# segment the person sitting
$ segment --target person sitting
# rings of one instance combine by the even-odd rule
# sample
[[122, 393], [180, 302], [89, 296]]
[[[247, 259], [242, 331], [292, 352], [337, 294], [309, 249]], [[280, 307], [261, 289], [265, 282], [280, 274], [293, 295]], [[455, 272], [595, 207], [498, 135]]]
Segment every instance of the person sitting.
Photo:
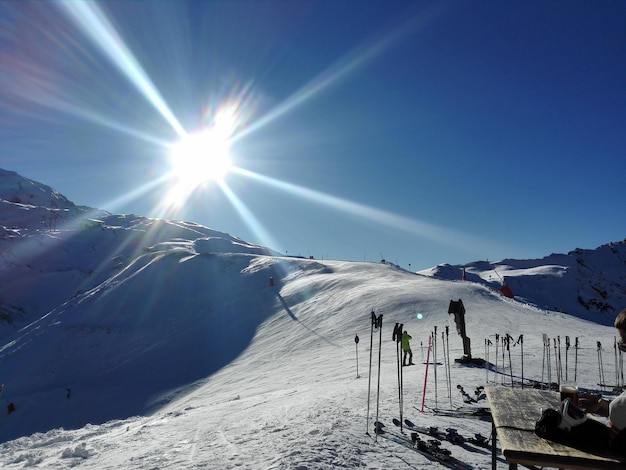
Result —
[[[619, 395], [619, 396], [612, 400], [607, 399], [598, 394], [580, 393], [578, 400], [579, 407], [586, 412], [595, 414], [608, 418], [609, 426], [612, 435], [614, 448], [623, 447], [620, 443], [626, 442], [626, 432], [620, 432], [626, 429], [626, 390]], [[626, 352], [626, 307], [617, 316], [614, 322], [614, 325], [620, 338], [617, 343], [617, 347], [623, 352]]]

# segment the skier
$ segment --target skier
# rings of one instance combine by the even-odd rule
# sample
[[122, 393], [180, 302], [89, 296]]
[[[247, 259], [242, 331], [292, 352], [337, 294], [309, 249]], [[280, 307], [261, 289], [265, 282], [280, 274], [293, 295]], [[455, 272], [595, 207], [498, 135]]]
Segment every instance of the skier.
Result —
[[[410, 345], [410, 340], [413, 338], [405, 330], [402, 335], [401, 342], [403, 353], [403, 366], [413, 365], [412, 357], [413, 357], [412, 351]], [[407, 355], [409, 358], [409, 364], [406, 363]]]

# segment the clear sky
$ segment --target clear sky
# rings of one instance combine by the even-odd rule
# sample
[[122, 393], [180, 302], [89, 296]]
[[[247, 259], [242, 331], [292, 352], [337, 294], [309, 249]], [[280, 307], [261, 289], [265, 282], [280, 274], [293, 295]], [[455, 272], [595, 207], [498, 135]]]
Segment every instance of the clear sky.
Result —
[[[360, 261], [385, 259], [416, 270], [442, 263], [459, 264], [483, 259], [532, 258], [623, 240], [626, 233], [626, 1], [339, 1], [278, 1], [0, 2], [0, 166], [50, 185], [76, 203], [120, 213], [191, 220], [288, 254]], [[182, 170], [174, 150], [177, 141], [197, 134], [214, 136]], [[222, 177], [209, 178], [206, 160], [218, 154], [228, 153], [231, 165]]]

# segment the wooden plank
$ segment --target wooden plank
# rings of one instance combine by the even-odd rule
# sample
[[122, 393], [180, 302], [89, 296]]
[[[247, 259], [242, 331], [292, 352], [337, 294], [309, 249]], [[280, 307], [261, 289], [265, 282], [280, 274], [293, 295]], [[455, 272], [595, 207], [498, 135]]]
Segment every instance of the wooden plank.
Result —
[[486, 392], [491, 409], [493, 421], [501, 446], [503, 455], [508, 462], [526, 465], [547, 465], [559, 468], [578, 469], [626, 469], [626, 465], [613, 456], [590, 454], [578, 449], [543, 439], [534, 434], [534, 425], [544, 409], [551, 408], [558, 409], [560, 402], [558, 393], [554, 392], [525, 389], [517, 389], [501, 387], [487, 387]]

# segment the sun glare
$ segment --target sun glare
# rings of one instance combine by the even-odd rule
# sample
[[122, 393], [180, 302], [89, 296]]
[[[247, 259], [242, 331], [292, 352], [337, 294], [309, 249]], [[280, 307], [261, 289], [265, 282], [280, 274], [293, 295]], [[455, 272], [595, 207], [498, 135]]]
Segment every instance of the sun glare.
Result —
[[171, 150], [170, 158], [175, 177], [180, 184], [191, 189], [205, 182], [222, 180], [230, 167], [230, 144], [227, 138], [211, 128], [195, 134], [189, 134], [176, 143]]
[[228, 137], [223, 131], [216, 128], [208, 128], [196, 133], [188, 134], [170, 147], [169, 157], [174, 184], [166, 198], [166, 204], [172, 206], [178, 206], [184, 203], [192, 192], [201, 185], [213, 182], [220, 184], [231, 167], [230, 154], [230, 141]]
[[169, 174], [173, 183], [164, 201], [164, 206], [172, 208], [183, 205], [197, 188], [214, 183], [224, 190], [226, 174], [235, 169], [231, 163], [231, 146], [236, 136], [236, 130], [245, 123], [246, 116], [240, 100], [231, 100], [223, 102], [218, 108], [207, 107], [203, 121], [207, 124], [198, 131], [186, 134], [175, 143], [170, 145], [168, 151], [168, 159], [171, 170]]

